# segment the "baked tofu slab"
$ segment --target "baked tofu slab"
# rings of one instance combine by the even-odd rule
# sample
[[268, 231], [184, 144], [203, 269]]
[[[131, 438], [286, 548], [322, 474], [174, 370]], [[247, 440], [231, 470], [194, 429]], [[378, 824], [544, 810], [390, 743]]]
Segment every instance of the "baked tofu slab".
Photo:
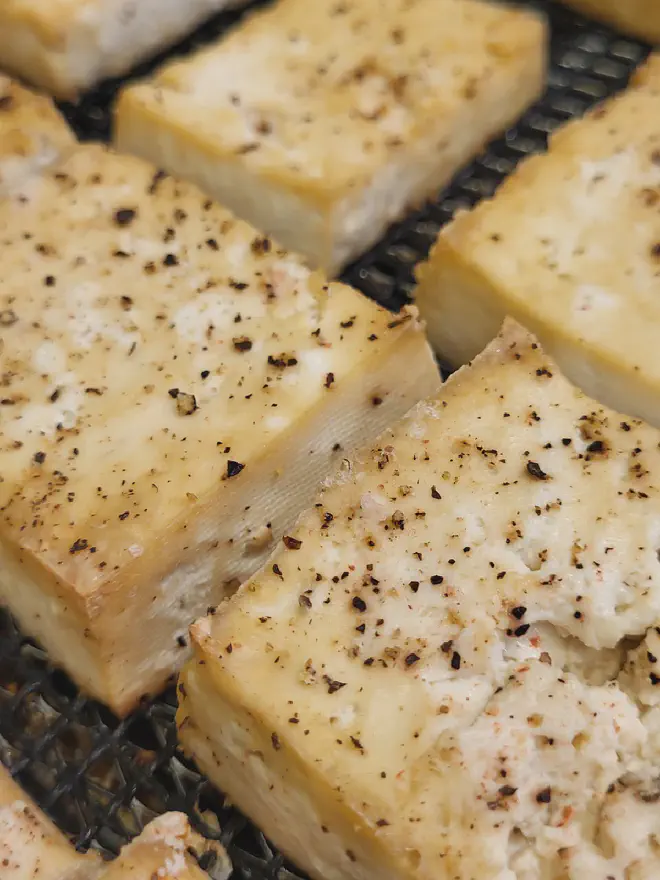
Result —
[[4, 0], [0, 5], [0, 66], [62, 98], [71, 99], [106, 77], [124, 74], [135, 64], [176, 42], [215, 12], [242, 5], [245, 0], [122, 0]]
[[470, 0], [282, 0], [248, 18], [228, 36], [189, 59], [169, 64], [151, 80], [125, 91], [119, 101], [116, 122], [116, 142], [123, 151], [140, 155], [176, 174], [191, 179], [239, 215], [333, 273], [375, 242], [388, 225], [441, 188], [490, 138], [513, 122], [541, 91], [545, 72], [546, 26], [540, 18], [528, 11]]
[[225, 880], [231, 874], [231, 866], [224, 850], [219, 844], [206, 841], [193, 831], [182, 814], [170, 813], [157, 818], [110, 864], [104, 864], [95, 853], [83, 854], [76, 852], [59, 831], [29, 799], [0, 765], [0, 863], [2, 880], [156, 880], [209, 880], [209, 875], [199, 867], [200, 863], [213, 866], [212, 880]]
[[0, 403], [0, 599], [84, 689], [123, 714], [145, 693], [157, 690], [185, 656], [187, 625], [260, 566], [285, 528], [311, 500], [318, 484], [354, 445], [372, 437], [438, 387], [440, 378], [414, 310], [391, 315], [348, 286], [331, 283], [201, 194], [194, 186], [176, 181], [138, 159], [120, 156], [99, 145], [80, 145], [64, 160], [0, 201], [0, 329], [2, 373]]
[[651, 796], [660, 763], [657, 739], [638, 699], [615, 682], [630, 636], [641, 637], [660, 617], [660, 436], [657, 430], [606, 409], [573, 388], [528, 333], [509, 321], [501, 334], [473, 364], [451, 377], [435, 398], [421, 404], [354, 462], [350, 473], [329, 487], [286, 537], [279, 553], [227, 603], [193, 627], [195, 655], [181, 673], [179, 721], [181, 741], [206, 774], [289, 856], [315, 880], [452, 880], [656, 878], [660, 863], [654, 837], [660, 827], [660, 804]]
[[660, 312], [660, 57], [654, 56], [637, 74], [628, 91], [597, 108], [582, 120], [567, 125], [553, 137], [548, 153], [527, 160], [504, 183], [492, 199], [459, 216], [441, 233], [428, 262], [420, 267], [416, 302], [427, 321], [430, 339], [442, 358], [455, 365], [467, 362], [491, 339], [505, 315], [511, 315], [535, 331], [570, 379], [592, 396], [616, 408], [660, 426], [660, 359], [658, 355]]
[[633, 36], [652, 43], [660, 42], [660, 7], [656, 0], [560, 0], [566, 5], [585, 15], [605, 22]]

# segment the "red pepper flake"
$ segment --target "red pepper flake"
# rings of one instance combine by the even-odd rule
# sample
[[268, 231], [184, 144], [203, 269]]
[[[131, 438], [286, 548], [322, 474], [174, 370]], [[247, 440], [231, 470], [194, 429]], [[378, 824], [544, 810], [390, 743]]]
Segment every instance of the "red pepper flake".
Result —
[[245, 468], [245, 464], [240, 463], [236, 461], [230, 460], [227, 463], [227, 469], [226, 478], [232, 478], [238, 475]]
[[302, 541], [293, 537], [289, 536], [284, 536], [282, 540], [287, 549], [294, 550], [299, 550], [302, 545]]

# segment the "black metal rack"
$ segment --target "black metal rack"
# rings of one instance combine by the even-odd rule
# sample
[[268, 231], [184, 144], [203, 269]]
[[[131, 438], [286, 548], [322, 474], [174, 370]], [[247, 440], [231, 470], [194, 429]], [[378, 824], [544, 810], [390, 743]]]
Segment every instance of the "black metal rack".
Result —
[[[294, 880], [301, 876], [272, 848], [262, 834], [225, 801], [177, 749], [174, 719], [176, 700], [172, 689], [120, 722], [103, 706], [81, 697], [67, 676], [51, 667], [44, 652], [20, 634], [9, 616], [0, 610], [0, 758], [36, 800], [83, 849], [93, 845], [111, 856], [153, 816], [168, 810], [183, 810], [203, 834], [223, 840], [235, 864], [235, 877], [247, 880]], [[625, 86], [632, 71], [646, 55], [649, 47], [583, 20], [548, 0], [528, 0], [527, 4], [547, 12], [552, 25], [551, 65], [547, 92], [516, 126], [494, 143], [425, 208], [391, 229], [386, 238], [345, 272], [344, 279], [388, 307], [396, 308], [409, 299], [413, 285], [413, 267], [425, 256], [440, 229], [459, 208], [469, 207], [491, 193], [522, 157], [544, 149], [548, 135], [562, 123], [583, 113], [588, 107]], [[81, 139], [106, 139], [109, 133], [111, 104], [122, 81], [107, 82], [76, 104], [61, 106]], [[169, 56], [185, 53], [212, 40], [240, 17], [240, 13], [223, 13], [173, 50], [136, 70], [131, 78], [142, 76]]]

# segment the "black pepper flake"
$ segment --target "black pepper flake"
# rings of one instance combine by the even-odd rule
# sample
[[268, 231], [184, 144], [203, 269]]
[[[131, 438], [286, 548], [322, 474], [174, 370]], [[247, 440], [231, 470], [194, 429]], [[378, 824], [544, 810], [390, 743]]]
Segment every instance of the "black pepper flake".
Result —
[[572, 441], [571, 438], [562, 438], [562, 443], [564, 446], [568, 446], [570, 445]]
[[127, 519], [129, 515], [129, 510], [125, 511], [118, 516], [119, 520], [123, 521], [123, 520]]
[[443, 583], [444, 579], [444, 577], [440, 575], [435, 575], [431, 576], [430, 581], [432, 585], [439, 585]]
[[504, 797], [511, 797], [516, 794], [517, 788], [509, 785], [505, 785], [499, 788], [499, 794]]
[[374, 396], [371, 401], [373, 406], [380, 406], [383, 402], [383, 398], [379, 396]]
[[551, 802], [551, 788], [547, 787], [537, 793], [536, 798], [537, 803], [542, 804], [547, 804]]
[[164, 266], [171, 267], [179, 265], [179, 261], [176, 255], [172, 253], [167, 253], [162, 261]]
[[283, 576], [282, 572], [280, 568], [276, 563], [272, 567], [272, 571], [281, 579], [283, 580]]
[[267, 359], [268, 364], [282, 369], [289, 367], [295, 366], [298, 362], [295, 356], [284, 354], [282, 354], [276, 357], [269, 355]]
[[301, 594], [298, 600], [300, 606], [308, 609], [312, 609], [312, 603], [310, 598], [306, 594]]
[[386, 820], [382, 818], [378, 820], [377, 819], [376, 825], [379, 827], [384, 827], [389, 826], [390, 823]]
[[461, 665], [461, 657], [458, 652], [454, 651], [451, 658], [451, 665], [452, 669], [456, 670], [456, 671], [460, 669]]
[[327, 373], [325, 378], [324, 385], [326, 388], [329, 388], [333, 385], [335, 381], [335, 377], [333, 372], [328, 372], [330, 373]]
[[416, 653], [412, 652], [405, 657], [405, 663], [408, 668], [418, 662], [420, 658]]
[[236, 476], [245, 468], [245, 464], [240, 463], [232, 460], [227, 461], [227, 471], [226, 475], [228, 479]]
[[258, 255], [269, 253], [272, 245], [271, 242], [268, 238], [264, 237], [256, 237], [251, 244], [251, 249], [253, 254]]
[[83, 551], [87, 549], [89, 545], [87, 540], [82, 538], [77, 538], [74, 542], [69, 549], [69, 553], [73, 555], [74, 554]]
[[278, 736], [276, 733], [272, 733], [271, 736], [271, 740], [273, 748], [277, 751], [281, 749], [281, 744]]
[[350, 739], [355, 748], [356, 748], [362, 751], [364, 750], [361, 741], [357, 738], [351, 735]]
[[210, 375], [210, 371], [208, 370], [202, 370], [200, 374], [201, 377], [204, 381]]
[[518, 606], [511, 609], [511, 614], [515, 619], [520, 620], [526, 613], [528, 609], [524, 606]]
[[437, 489], [435, 485], [434, 484], [431, 488], [431, 496], [436, 500], [440, 500], [442, 496], [440, 494]]
[[287, 549], [292, 550], [299, 550], [302, 545], [302, 541], [290, 536], [284, 536], [282, 540]]
[[178, 414], [184, 416], [192, 415], [198, 408], [195, 395], [178, 390], [180, 389], [173, 388], [168, 391], [169, 396], [176, 400], [176, 409]]
[[517, 637], [522, 637], [528, 632], [530, 628], [530, 624], [523, 624], [514, 630], [514, 635]]
[[49, 276], [45, 276], [43, 280], [44, 286], [51, 287], [55, 286], [56, 282], [56, 278], [52, 275], [47, 275]]
[[323, 675], [323, 681], [328, 685], [328, 694], [333, 694], [341, 689], [346, 686], [345, 682], [334, 680], [328, 675]]
[[545, 481], [549, 479], [548, 474], [543, 471], [538, 463], [534, 461], [529, 461], [526, 465], [526, 469], [529, 475], [534, 478]]
[[366, 602], [362, 598], [358, 596], [354, 596], [352, 600], [352, 607], [362, 613], [366, 611], [367, 607]]
[[586, 450], [588, 453], [599, 454], [603, 453], [607, 451], [607, 447], [605, 443], [601, 440], [594, 440], [587, 446]]
[[45, 461], [46, 457], [46, 453], [42, 452], [43, 451], [39, 451], [34, 454], [34, 455], [33, 459], [35, 463], [40, 464], [41, 464]]
[[253, 346], [252, 340], [245, 336], [237, 337], [232, 340], [235, 350], [242, 352], [250, 351]]
[[414, 593], [417, 593], [420, 585], [420, 581], [409, 581], [409, 586]]
[[7, 327], [13, 326], [18, 321], [18, 317], [13, 309], [4, 309], [0, 311], [0, 326]]
[[653, 686], [657, 686], [660, 682], [660, 676], [653, 672], [652, 671], [649, 675], [649, 679], [651, 683]]
[[449, 640], [441, 644], [441, 649], [443, 653], [449, 653], [453, 646], [453, 640]]
[[114, 215], [114, 220], [117, 225], [123, 227], [129, 225], [136, 218], [136, 210], [131, 208], [123, 208], [116, 211]]
[[4, 96], [0, 97], [0, 111], [7, 111], [14, 105], [14, 100], [13, 96], [9, 95]]
[[133, 304], [132, 298], [126, 295], [122, 295], [120, 298], [120, 303], [123, 310], [129, 311]]

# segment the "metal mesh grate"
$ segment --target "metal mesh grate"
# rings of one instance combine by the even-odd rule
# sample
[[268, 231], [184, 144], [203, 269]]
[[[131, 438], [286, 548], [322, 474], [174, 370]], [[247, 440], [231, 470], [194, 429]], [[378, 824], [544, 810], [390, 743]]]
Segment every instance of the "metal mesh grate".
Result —
[[[294, 880], [299, 876], [268, 843], [264, 836], [227, 803], [176, 749], [175, 700], [173, 689], [120, 722], [105, 708], [78, 695], [75, 687], [63, 673], [51, 668], [43, 651], [21, 636], [8, 615], [0, 610], [0, 759], [12, 768], [22, 784], [82, 849], [93, 845], [111, 856], [155, 814], [174, 809], [186, 811], [202, 834], [223, 840], [235, 864], [235, 877], [247, 880]], [[549, 86], [545, 95], [519, 123], [462, 172], [436, 200], [391, 230], [382, 242], [346, 271], [344, 278], [386, 306], [396, 308], [410, 297], [414, 265], [424, 257], [441, 227], [457, 209], [468, 207], [492, 192], [522, 157], [545, 148], [547, 135], [565, 121], [581, 114], [593, 103], [624, 87], [633, 68], [647, 55], [647, 47], [580, 19], [546, 0], [529, 0], [527, 4], [548, 12], [553, 29]], [[108, 138], [110, 109], [120, 82], [114, 80], [100, 87], [77, 104], [61, 106], [82, 139]], [[213, 39], [241, 15], [221, 14], [169, 54], [185, 53]], [[162, 56], [134, 73], [138, 78], [163, 61]]]

